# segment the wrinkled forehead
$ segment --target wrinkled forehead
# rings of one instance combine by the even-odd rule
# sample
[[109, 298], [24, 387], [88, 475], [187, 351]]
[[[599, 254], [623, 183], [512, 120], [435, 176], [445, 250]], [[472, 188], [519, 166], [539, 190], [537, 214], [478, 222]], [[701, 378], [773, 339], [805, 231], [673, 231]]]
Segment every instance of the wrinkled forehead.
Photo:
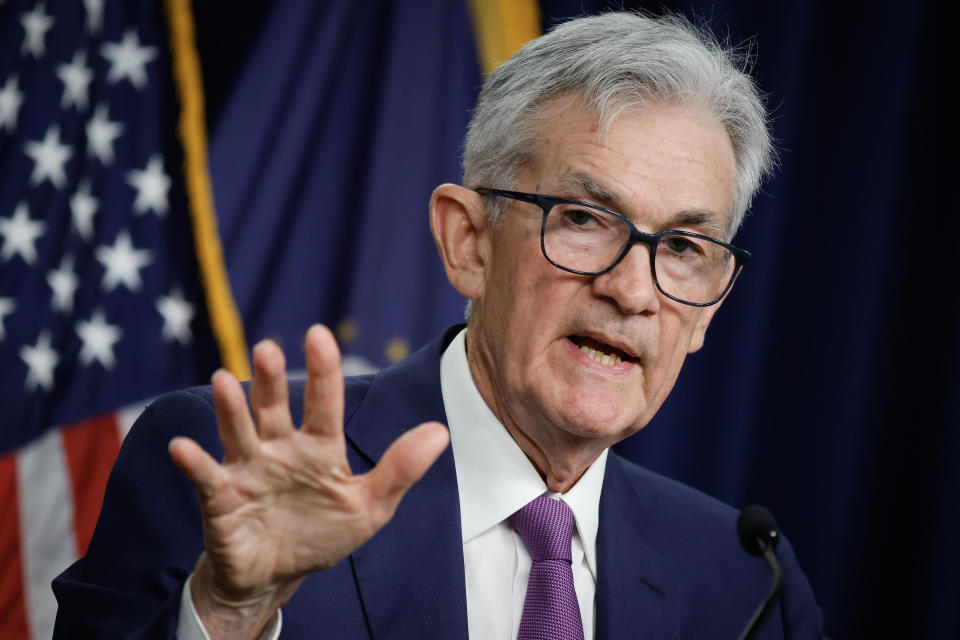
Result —
[[[516, 175], [539, 175], [545, 177], [544, 187], [555, 192], [547, 195], [578, 196], [627, 215], [631, 209], [629, 199], [630, 183], [623, 180], [625, 165], [586, 166], [577, 155], [576, 149], [593, 146], [612, 149], [635, 148], [653, 150], [653, 155], [677, 142], [671, 131], [674, 118], [692, 123], [698, 135], [681, 137], [687, 154], [692, 160], [689, 166], [665, 176], [664, 188], [680, 176], [679, 171], [689, 172], [690, 177], [701, 181], [700, 195], [709, 193], [710, 207], [689, 207], [690, 223], [709, 226], [712, 237], [728, 237], [736, 192], [736, 168], [732, 142], [726, 129], [705, 107], [694, 101], [650, 101], [644, 105], [601, 111], [584, 102], [579, 96], [566, 94], [543, 103], [529, 119], [529, 142], [526, 146], [526, 156]], [[639, 128], [630, 126], [630, 121], [649, 114], [651, 125]]]

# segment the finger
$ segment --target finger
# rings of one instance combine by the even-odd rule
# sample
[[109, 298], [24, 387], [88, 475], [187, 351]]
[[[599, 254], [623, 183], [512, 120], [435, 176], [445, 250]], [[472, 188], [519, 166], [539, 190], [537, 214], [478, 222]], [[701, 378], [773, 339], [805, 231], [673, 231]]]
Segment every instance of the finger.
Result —
[[227, 460], [237, 460], [249, 458], [257, 448], [258, 442], [255, 425], [249, 411], [245, 394], [240, 384], [234, 376], [221, 368], [212, 376], [213, 398], [218, 421], [219, 434], [226, 451]]
[[193, 440], [183, 437], [176, 437], [169, 442], [168, 449], [175, 466], [188, 478], [202, 498], [211, 498], [225, 481], [225, 473], [222, 467], [204, 450]]
[[383, 508], [384, 522], [391, 517], [399, 501], [410, 487], [421, 478], [446, 448], [450, 441], [448, 429], [440, 423], [432, 422], [423, 424], [405, 433], [390, 446], [375, 468], [366, 475], [374, 502]]
[[282, 436], [294, 430], [289, 408], [288, 393], [288, 384], [285, 368], [285, 357], [277, 344], [269, 340], [264, 340], [257, 344], [253, 351], [254, 376], [251, 384], [250, 397], [253, 414], [261, 438], [269, 439]]
[[313, 325], [306, 335], [306, 354], [307, 376], [304, 392], [304, 418], [303, 429], [318, 435], [333, 436], [342, 436], [344, 403], [344, 386], [343, 377], [340, 367], [340, 354], [334, 337], [328, 328], [322, 325]]

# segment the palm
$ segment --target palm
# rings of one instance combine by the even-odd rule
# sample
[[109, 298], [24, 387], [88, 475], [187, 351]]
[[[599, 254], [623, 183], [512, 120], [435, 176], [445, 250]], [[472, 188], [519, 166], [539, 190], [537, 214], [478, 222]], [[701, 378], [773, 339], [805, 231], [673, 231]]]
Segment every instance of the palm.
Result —
[[170, 445], [174, 461], [196, 486], [201, 506], [206, 557], [212, 569], [212, 586], [221, 597], [241, 601], [284, 588], [307, 574], [331, 567], [361, 545], [389, 520], [404, 492], [421, 476], [449, 442], [446, 430], [438, 424], [423, 425], [398, 439], [373, 471], [361, 476], [352, 475], [348, 465], [342, 426], [343, 404], [343, 380], [339, 368], [339, 355], [331, 334], [324, 328], [313, 328], [307, 338], [307, 379], [304, 390], [304, 424], [295, 429], [290, 416], [283, 356], [275, 345], [263, 343], [254, 350], [255, 373], [250, 392], [250, 410], [238, 381], [222, 371], [213, 376], [214, 402], [227, 458], [219, 464], [189, 439], [177, 439]]
[[212, 495], [204, 500], [206, 550], [215, 566], [223, 570], [237, 588], [253, 587], [279, 577], [292, 577], [327, 568], [340, 560], [372, 535], [379, 526], [363, 480], [350, 475], [343, 456], [337, 461], [313, 435], [296, 432], [284, 438], [264, 443], [255, 456], [241, 464], [227, 464], [227, 481]]

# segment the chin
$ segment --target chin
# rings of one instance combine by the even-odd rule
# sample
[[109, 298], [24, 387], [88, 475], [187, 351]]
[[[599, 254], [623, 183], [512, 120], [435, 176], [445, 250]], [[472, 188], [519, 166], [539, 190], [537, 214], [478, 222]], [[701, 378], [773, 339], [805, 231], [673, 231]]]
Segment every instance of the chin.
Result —
[[567, 425], [566, 430], [572, 434], [585, 438], [596, 439], [608, 439], [616, 442], [638, 431], [643, 425], [626, 417], [625, 407], [621, 403], [608, 395], [592, 391], [581, 390], [574, 393], [562, 402], [563, 423]]

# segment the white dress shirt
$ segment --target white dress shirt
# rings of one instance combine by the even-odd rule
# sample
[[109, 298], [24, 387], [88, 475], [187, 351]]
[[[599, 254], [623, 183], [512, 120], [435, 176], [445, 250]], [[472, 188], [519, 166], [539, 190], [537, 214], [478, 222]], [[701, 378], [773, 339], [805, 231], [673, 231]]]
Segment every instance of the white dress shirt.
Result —
[[593, 640], [595, 627], [596, 553], [599, 503], [607, 453], [606, 449], [570, 490], [563, 495], [550, 493], [541, 476], [481, 397], [470, 372], [466, 356], [465, 330], [450, 343], [441, 360], [441, 388], [450, 431], [458, 484], [464, 557], [469, 638], [483, 640], [511, 640], [517, 637], [531, 565], [530, 556], [522, 540], [507, 521], [510, 516], [538, 496], [546, 494], [566, 502], [573, 511], [575, 523], [572, 545], [572, 562], [575, 587], [580, 608], [585, 640]]
[[[606, 449], [569, 491], [562, 495], [549, 492], [541, 476], [481, 397], [469, 369], [464, 329], [455, 337], [441, 358], [441, 386], [455, 463], [460, 506], [469, 637], [474, 640], [514, 640], [518, 633], [532, 560], [522, 540], [508, 523], [510, 516], [535, 498], [544, 494], [567, 503], [573, 511], [575, 522], [572, 544], [572, 566], [585, 640], [593, 640], [595, 633], [596, 549], [599, 503], [607, 454]], [[183, 590], [177, 636], [179, 640], [210, 640], [193, 606], [189, 578]], [[279, 614], [260, 637], [275, 640], [279, 635], [282, 621]]]

